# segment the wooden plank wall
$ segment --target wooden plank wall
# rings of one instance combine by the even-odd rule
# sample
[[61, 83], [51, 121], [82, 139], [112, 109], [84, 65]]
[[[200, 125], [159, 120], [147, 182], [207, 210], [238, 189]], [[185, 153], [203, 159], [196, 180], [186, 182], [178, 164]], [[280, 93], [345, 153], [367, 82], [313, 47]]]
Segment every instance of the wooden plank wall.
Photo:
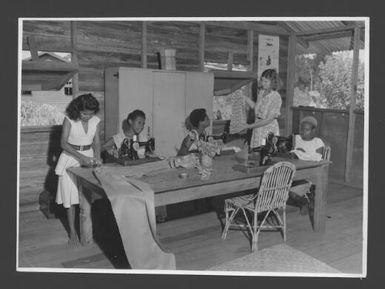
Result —
[[50, 127], [21, 129], [20, 141], [19, 182], [19, 195], [20, 211], [27, 211], [36, 210], [47, 206], [47, 202], [55, 197], [57, 184], [57, 178], [54, 172], [55, 165], [60, 153], [60, 142], [61, 126], [52, 126]]
[[[76, 21], [75, 33], [77, 48], [79, 68], [79, 94], [86, 92], [92, 92], [100, 102], [100, 114], [103, 128], [104, 110], [104, 69], [113, 66], [142, 67], [142, 21]], [[23, 129], [21, 134], [20, 181], [20, 203], [25, 210], [38, 207], [39, 195], [48, 188], [51, 194], [55, 194], [56, 190], [55, 184], [56, 180], [53, 171], [54, 165], [49, 154], [58, 155], [60, 151], [59, 142], [60, 134], [57, 127], [49, 127], [44, 130]], [[146, 23], [147, 31], [147, 68], [159, 68], [157, 52], [163, 48], [176, 48], [176, 70], [195, 71], [200, 71], [200, 22], [168, 22], [158, 21]], [[221, 63], [227, 63], [229, 51], [233, 53], [233, 64], [239, 64], [248, 65], [247, 56], [248, 29], [223, 27], [207, 24], [205, 28], [205, 38], [204, 51], [205, 61]], [[23, 50], [29, 50], [27, 38], [33, 37], [38, 51], [63, 52], [72, 52], [72, 46], [71, 21], [32, 21], [23, 22]], [[279, 120], [280, 127], [284, 130], [284, 115], [288, 37], [280, 35], [280, 75], [283, 85], [280, 92], [283, 100], [282, 114]], [[254, 70], [257, 70], [258, 48], [258, 31], [254, 31]], [[102, 130], [102, 141], [104, 138], [104, 129]]]

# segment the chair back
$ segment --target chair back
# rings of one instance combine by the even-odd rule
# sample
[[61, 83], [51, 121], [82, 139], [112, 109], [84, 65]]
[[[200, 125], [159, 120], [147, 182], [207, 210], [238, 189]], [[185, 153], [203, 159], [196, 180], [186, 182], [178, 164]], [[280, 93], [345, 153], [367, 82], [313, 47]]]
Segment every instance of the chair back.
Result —
[[275, 164], [271, 166], [265, 171], [261, 181], [261, 185], [256, 197], [255, 210], [259, 212], [270, 210], [281, 207], [285, 207], [289, 192], [296, 169], [295, 165], [289, 162], [282, 161]]
[[324, 148], [322, 156], [323, 161], [324, 160], [328, 160], [328, 161], [330, 160], [331, 148], [329, 145], [325, 145]]

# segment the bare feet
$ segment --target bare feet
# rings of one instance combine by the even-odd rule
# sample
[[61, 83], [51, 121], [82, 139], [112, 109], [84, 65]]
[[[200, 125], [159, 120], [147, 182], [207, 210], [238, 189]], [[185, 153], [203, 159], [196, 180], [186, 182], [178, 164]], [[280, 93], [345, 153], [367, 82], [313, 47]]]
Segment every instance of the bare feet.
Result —
[[70, 237], [68, 241], [68, 245], [72, 247], [72, 246], [76, 246], [79, 245], [79, 241], [78, 237], [76, 233], [72, 233], [71, 232]]

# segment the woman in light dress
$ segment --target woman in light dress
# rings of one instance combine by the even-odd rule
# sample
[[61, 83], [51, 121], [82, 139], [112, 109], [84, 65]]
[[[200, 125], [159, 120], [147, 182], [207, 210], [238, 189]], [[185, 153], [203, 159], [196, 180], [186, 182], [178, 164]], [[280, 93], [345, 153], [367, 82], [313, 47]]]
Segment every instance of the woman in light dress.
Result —
[[99, 124], [101, 119], [95, 115], [99, 110], [99, 104], [95, 97], [91, 94], [83, 94], [72, 100], [66, 109], [66, 115], [64, 119], [61, 138], [61, 144], [62, 152], [59, 158], [55, 171], [59, 178], [57, 191], [56, 202], [63, 205], [66, 209], [69, 228], [69, 244], [73, 245], [79, 242], [75, 227], [75, 205], [79, 204], [79, 195], [78, 186], [75, 178], [67, 172], [66, 168], [83, 166], [90, 167], [96, 166], [101, 164], [100, 153]]
[[281, 97], [277, 90], [279, 86], [279, 79], [276, 70], [272, 69], [266, 69], [261, 76], [261, 82], [262, 88], [258, 94], [258, 98], [256, 103], [246, 96], [242, 95], [245, 101], [251, 108], [254, 108], [255, 114], [255, 122], [251, 124], [246, 124], [242, 129], [253, 129], [250, 145], [250, 148], [256, 148], [263, 145], [266, 138], [270, 132], [277, 136], [280, 134], [277, 118], [279, 117], [282, 103]]

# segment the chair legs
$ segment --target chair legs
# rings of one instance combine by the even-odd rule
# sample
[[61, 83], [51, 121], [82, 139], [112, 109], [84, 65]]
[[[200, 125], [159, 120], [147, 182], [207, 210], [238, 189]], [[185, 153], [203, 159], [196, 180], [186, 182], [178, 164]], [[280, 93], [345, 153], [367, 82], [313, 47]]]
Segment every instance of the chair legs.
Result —
[[284, 206], [283, 211], [283, 235], [284, 241], [286, 244], [286, 209]]
[[275, 215], [278, 222], [277, 227], [282, 229], [284, 242], [286, 242], [286, 207], [282, 207], [283, 211], [282, 219], [279, 213], [275, 210], [268, 210], [262, 221], [258, 225], [258, 214], [254, 214], [253, 219], [253, 223], [251, 224], [244, 209], [239, 208], [233, 208], [225, 207], [226, 223], [222, 233], [222, 239], [226, 239], [228, 231], [233, 222], [236, 215], [239, 211], [241, 209], [246, 221], [246, 225], [250, 232], [251, 236], [251, 251], [253, 252], [258, 250], [258, 240], [261, 229], [265, 227], [265, 223], [267, 219], [271, 212]]
[[[222, 239], [226, 239], [227, 235], [227, 233], [231, 224], [233, 221], [235, 216], [239, 210], [239, 208], [233, 209], [229, 209], [226, 204], [225, 207], [225, 217], [226, 221], [225, 226], [223, 230], [222, 237]], [[229, 215], [229, 211], [231, 211], [230, 217]]]

